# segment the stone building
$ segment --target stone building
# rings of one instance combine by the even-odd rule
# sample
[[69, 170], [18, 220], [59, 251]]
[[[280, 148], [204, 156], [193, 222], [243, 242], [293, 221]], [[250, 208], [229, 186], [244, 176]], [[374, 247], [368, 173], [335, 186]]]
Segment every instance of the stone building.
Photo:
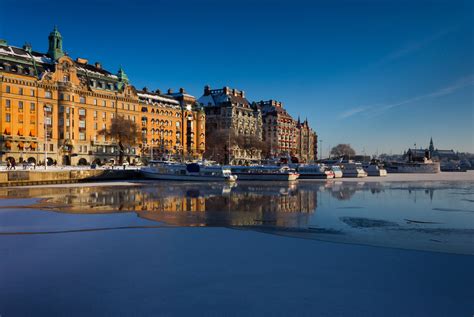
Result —
[[269, 147], [269, 154], [270, 158], [281, 157], [291, 157], [296, 155], [297, 153], [296, 123], [283, 106], [281, 102], [273, 100], [269, 100], [267, 101], [260, 101], [258, 104], [262, 112], [263, 122], [263, 139]]
[[222, 147], [226, 147], [226, 163], [233, 164], [246, 164], [259, 162], [262, 157], [262, 150], [254, 147], [245, 147], [235, 144], [234, 139], [239, 137], [250, 138], [260, 141], [262, 140], [262, 115], [260, 110], [256, 104], [252, 104], [245, 98], [245, 92], [227, 87], [220, 89], [211, 89], [208, 85], [204, 89], [204, 95], [198, 99], [198, 103], [205, 109], [206, 119], [206, 128], [207, 134], [218, 133], [228, 135], [228, 145], [207, 143], [206, 151], [221, 150]]
[[[163, 142], [159, 144], [162, 149], [180, 151], [183, 155], [192, 150], [193, 156], [203, 152], [204, 128], [204, 114], [193, 105], [189, 106], [191, 98], [175, 95], [146, 98], [131, 85], [127, 76], [121, 67], [115, 75], [107, 70], [99, 63], [89, 64], [88, 60], [83, 58], [72, 59], [63, 52], [63, 38], [56, 27], [48, 37], [48, 50], [46, 54], [31, 50], [31, 45], [26, 45], [21, 48], [9, 45], [4, 41], [0, 41], [0, 161], [8, 159], [18, 162], [27, 160], [38, 164], [47, 160], [49, 164], [55, 162], [66, 165], [88, 164], [95, 161], [106, 162], [118, 159], [118, 146], [116, 141], [98, 133], [110, 126], [111, 120], [117, 116], [122, 116], [142, 126], [145, 121], [144, 141], [135, 146], [124, 149], [125, 159], [132, 163], [144, 156], [148, 156], [148, 145], [161, 139], [156, 137], [157, 129], [159, 135], [163, 134]], [[161, 129], [160, 122], [168, 122], [168, 129]], [[186, 130], [181, 132], [182, 125], [186, 125]]]
[[296, 124], [296, 156], [301, 163], [306, 163], [314, 161], [317, 157], [317, 147], [315, 148], [317, 140], [317, 135], [309, 125], [307, 120], [301, 122], [299, 118]]

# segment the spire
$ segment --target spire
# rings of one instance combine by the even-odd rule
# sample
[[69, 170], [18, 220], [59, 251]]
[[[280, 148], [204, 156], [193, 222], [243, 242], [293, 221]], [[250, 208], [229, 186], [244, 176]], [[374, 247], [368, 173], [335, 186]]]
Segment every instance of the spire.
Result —
[[50, 33], [48, 38], [49, 42], [49, 48], [47, 54], [48, 56], [54, 60], [57, 60], [64, 55], [64, 53], [62, 47], [62, 37], [56, 25], [55, 24], [53, 31]]
[[430, 140], [429, 150], [431, 153], [431, 155], [434, 151], [434, 146], [432, 136]]

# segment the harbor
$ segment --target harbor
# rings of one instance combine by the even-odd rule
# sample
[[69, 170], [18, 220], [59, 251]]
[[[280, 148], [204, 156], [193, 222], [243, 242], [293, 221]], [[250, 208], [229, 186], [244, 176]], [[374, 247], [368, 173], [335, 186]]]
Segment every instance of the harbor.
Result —
[[[469, 294], [472, 288], [474, 192], [472, 172], [462, 173], [413, 174], [390, 174], [385, 177], [346, 178], [324, 180], [301, 180], [294, 182], [244, 181], [230, 182], [199, 182], [139, 179], [124, 181], [91, 182], [79, 184], [9, 187], [0, 188], [0, 238], [1, 268], [0, 306], [6, 315], [61, 314], [68, 310], [72, 315], [165, 314], [171, 311], [187, 315], [192, 309], [218, 313], [230, 306], [236, 306], [236, 313], [245, 314], [265, 310], [269, 303], [280, 301], [282, 297], [280, 286], [285, 283], [285, 301], [279, 303], [281, 314], [288, 314], [298, 309], [301, 298], [306, 298], [306, 309], [322, 311], [332, 315], [343, 310], [352, 314], [363, 315], [384, 309], [395, 298], [407, 304], [394, 306], [387, 315], [392, 316], [430, 313], [436, 315], [463, 315], [473, 309]], [[347, 293], [344, 306], [326, 304], [328, 300]], [[426, 305], [425, 301], [433, 296], [444, 299]], [[226, 296], [223, 289], [232, 288], [232, 296]], [[161, 294], [150, 302], [150, 293]], [[23, 305], [21, 298], [29, 298], [29, 305]], [[372, 299], [377, 299], [371, 306], [363, 304]], [[22, 275], [22, 284], [16, 281]], [[254, 301], [255, 295], [263, 299]], [[193, 305], [180, 305], [184, 301]], [[56, 305], [45, 305], [51, 301]]]

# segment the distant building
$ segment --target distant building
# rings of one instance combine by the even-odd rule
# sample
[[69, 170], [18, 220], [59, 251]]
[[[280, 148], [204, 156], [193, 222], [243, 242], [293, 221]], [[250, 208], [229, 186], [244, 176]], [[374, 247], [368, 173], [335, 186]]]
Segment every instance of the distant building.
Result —
[[445, 161], [454, 160], [458, 161], [460, 159], [458, 154], [453, 150], [443, 150], [435, 149], [432, 138], [431, 137], [429, 147], [425, 149], [419, 148], [421, 149], [410, 149], [405, 153], [404, 157], [413, 160], [421, 160], [425, 158], [431, 159], [437, 161]]
[[299, 162], [311, 162], [318, 158], [314, 155], [317, 155], [317, 148], [315, 151], [315, 140], [317, 143], [317, 135], [309, 125], [307, 119], [302, 122], [298, 119], [296, 126], [296, 156], [299, 160]]
[[263, 123], [263, 139], [269, 147], [269, 156], [273, 158], [275, 157], [290, 156], [296, 156], [297, 152], [296, 123], [284, 108], [281, 102], [273, 100], [269, 100], [267, 101], [260, 101], [258, 105], [262, 111]]
[[212, 89], [208, 86], [205, 86], [203, 96], [198, 99], [198, 103], [204, 108], [206, 116], [206, 130], [211, 136], [213, 132], [228, 135], [229, 139], [229, 145], [225, 144], [217, 144], [207, 143], [206, 151], [221, 150], [222, 146], [226, 148], [226, 155], [229, 155], [225, 161], [230, 164], [245, 164], [261, 162], [262, 156], [262, 150], [254, 148], [240, 146], [235, 144], [234, 138], [246, 137], [261, 141], [262, 139], [262, 115], [260, 110], [255, 104], [251, 104], [245, 97], [245, 92], [227, 87], [220, 89]]

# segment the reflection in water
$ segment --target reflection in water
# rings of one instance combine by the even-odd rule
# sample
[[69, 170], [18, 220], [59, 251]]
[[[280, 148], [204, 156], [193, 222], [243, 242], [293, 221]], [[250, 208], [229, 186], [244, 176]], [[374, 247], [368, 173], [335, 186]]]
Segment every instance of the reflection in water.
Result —
[[[474, 183], [424, 182], [409, 183], [347, 182], [336, 181], [324, 182], [285, 183], [251, 182], [229, 185], [220, 183], [200, 184], [173, 182], [141, 182], [128, 186], [68, 187], [0, 188], [0, 198], [26, 198], [37, 197], [41, 199], [28, 208], [50, 210], [61, 213], [78, 214], [100, 214], [134, 212], [140, 218], [175, 226], [218, 226], [248, 229], [285, 236], [341, 242], [437, 251], [474, 254], [474, 208], [472, 202], [474, 197]], [[116, 227], [120, 229], [129, 228], [142, 229], [156, 226], [130, 226]], [[103, 227], [95, 229], [107, 230]]]

